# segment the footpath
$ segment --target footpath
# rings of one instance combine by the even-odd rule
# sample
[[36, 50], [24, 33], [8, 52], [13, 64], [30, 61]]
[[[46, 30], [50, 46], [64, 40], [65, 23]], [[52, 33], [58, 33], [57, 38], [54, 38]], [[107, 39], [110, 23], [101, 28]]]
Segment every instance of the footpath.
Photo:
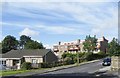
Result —
[[28, 76], [37, 74], [41, 74], [54, 71], [65, 69], [74, 67], [87, 64], [92, 63], [99, 61], [100, 60], [95, 60], [91, 61], [85, 62], [78, 64], [66, 65], [57, 67], [49, 68], [42, 69], [38, 70], [34, 70], [29, 72], [16, 74], [12, 75], [8, 75], [11, 76]]
[[[95, 73], [96, 73], [96, 76], [107, 75], [111, 76], [111, 75], [116, 76], [114, 78], [120, 78], [120, 71], [111, 71], [111, 66], [107, 66], [103, 68], [98, 70]], [[117, 76], [117, 77], [116, 77]]]

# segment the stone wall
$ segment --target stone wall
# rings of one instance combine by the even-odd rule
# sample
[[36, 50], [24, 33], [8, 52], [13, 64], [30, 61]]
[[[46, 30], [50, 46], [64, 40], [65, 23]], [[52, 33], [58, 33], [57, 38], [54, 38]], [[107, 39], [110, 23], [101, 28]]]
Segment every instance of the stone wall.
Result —
[[111, 61], [112, 59], [111, 64], [111, 70], [114, 71], [120, 71], [120, 56], [112, 56]]

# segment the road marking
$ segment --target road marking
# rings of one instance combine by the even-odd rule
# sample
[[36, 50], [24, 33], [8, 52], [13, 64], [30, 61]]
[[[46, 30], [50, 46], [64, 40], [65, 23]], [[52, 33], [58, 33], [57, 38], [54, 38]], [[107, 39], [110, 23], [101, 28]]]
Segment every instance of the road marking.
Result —
[[108, 66], [106, 67], [105, 67], [101, 69], [97, 70], [100, 71], [105, 71], [110, 70], [110, 67], [112, 66]]
[[101, 75], [99, 74], [95, 75], [98, 77]]

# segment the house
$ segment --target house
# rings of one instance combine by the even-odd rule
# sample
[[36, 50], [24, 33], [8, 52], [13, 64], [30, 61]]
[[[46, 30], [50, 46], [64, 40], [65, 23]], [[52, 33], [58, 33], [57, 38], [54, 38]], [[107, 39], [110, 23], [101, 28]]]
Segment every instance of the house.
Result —
[[2, 55], [2, 61], [4, 61], [4, 63], [5, 63], [7, 67], [12, 67], [17, 66], [17, 69], [20, 69], [21, 64], [24, 62], [29, 62], [33, 64], [36, 64], [46, 62], [51, 63], [52, 62], [56, 62], [58, 60], [56, 55], [49, 49], [41, 49], [29, 50], [31, 49], [27, 50], [23, 49], [24, 50], [12, 50]]
[[96, 51], [97, 49], [97, 51], [101, 51], [106, 53], [108, 48], [108, 40], [103, 36], [102, 38], [98, 38], [97, 43]]
[[3, 53], [2, 55], [2, 49], [0, 49], [0, 65], [4, 65], [3, 66], [5, 65], [5, 60], [3, 59], [2, 58]]
[[[60, 58], [61, 58], [61, 56], [64, 52], [75, 53], [78, 51], [81, 52], [85, 52], [83, 48], [84, 47], [83, 42], [84, 44], [85, 40], [82, 40], [78, 39], [78, 40], [67, 42], [60, 42], [57, 44], [53, 46], [53, 50], [56, 55]], [[95, 53], [97, 53], [101, 51], [103, 52], [107, 52], [108, 44], [108, 40], [103, 36], [102, 38], [98, 38], [97, 42], [96, 46], [97, 44], [96, 49], [94, 52]]]

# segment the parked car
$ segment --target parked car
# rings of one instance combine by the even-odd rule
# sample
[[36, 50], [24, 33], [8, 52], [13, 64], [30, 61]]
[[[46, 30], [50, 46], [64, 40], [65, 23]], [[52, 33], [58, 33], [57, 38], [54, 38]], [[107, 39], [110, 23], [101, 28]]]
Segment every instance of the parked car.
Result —
[[103, 60], [102, 65], [105, 66], [110, 66], [111, 64], [111, 58], [106, 58], [104, 59]]
[[1, 64], [0, 65], [0, 70], [6, 70], [6, 66], [5, 66]]

